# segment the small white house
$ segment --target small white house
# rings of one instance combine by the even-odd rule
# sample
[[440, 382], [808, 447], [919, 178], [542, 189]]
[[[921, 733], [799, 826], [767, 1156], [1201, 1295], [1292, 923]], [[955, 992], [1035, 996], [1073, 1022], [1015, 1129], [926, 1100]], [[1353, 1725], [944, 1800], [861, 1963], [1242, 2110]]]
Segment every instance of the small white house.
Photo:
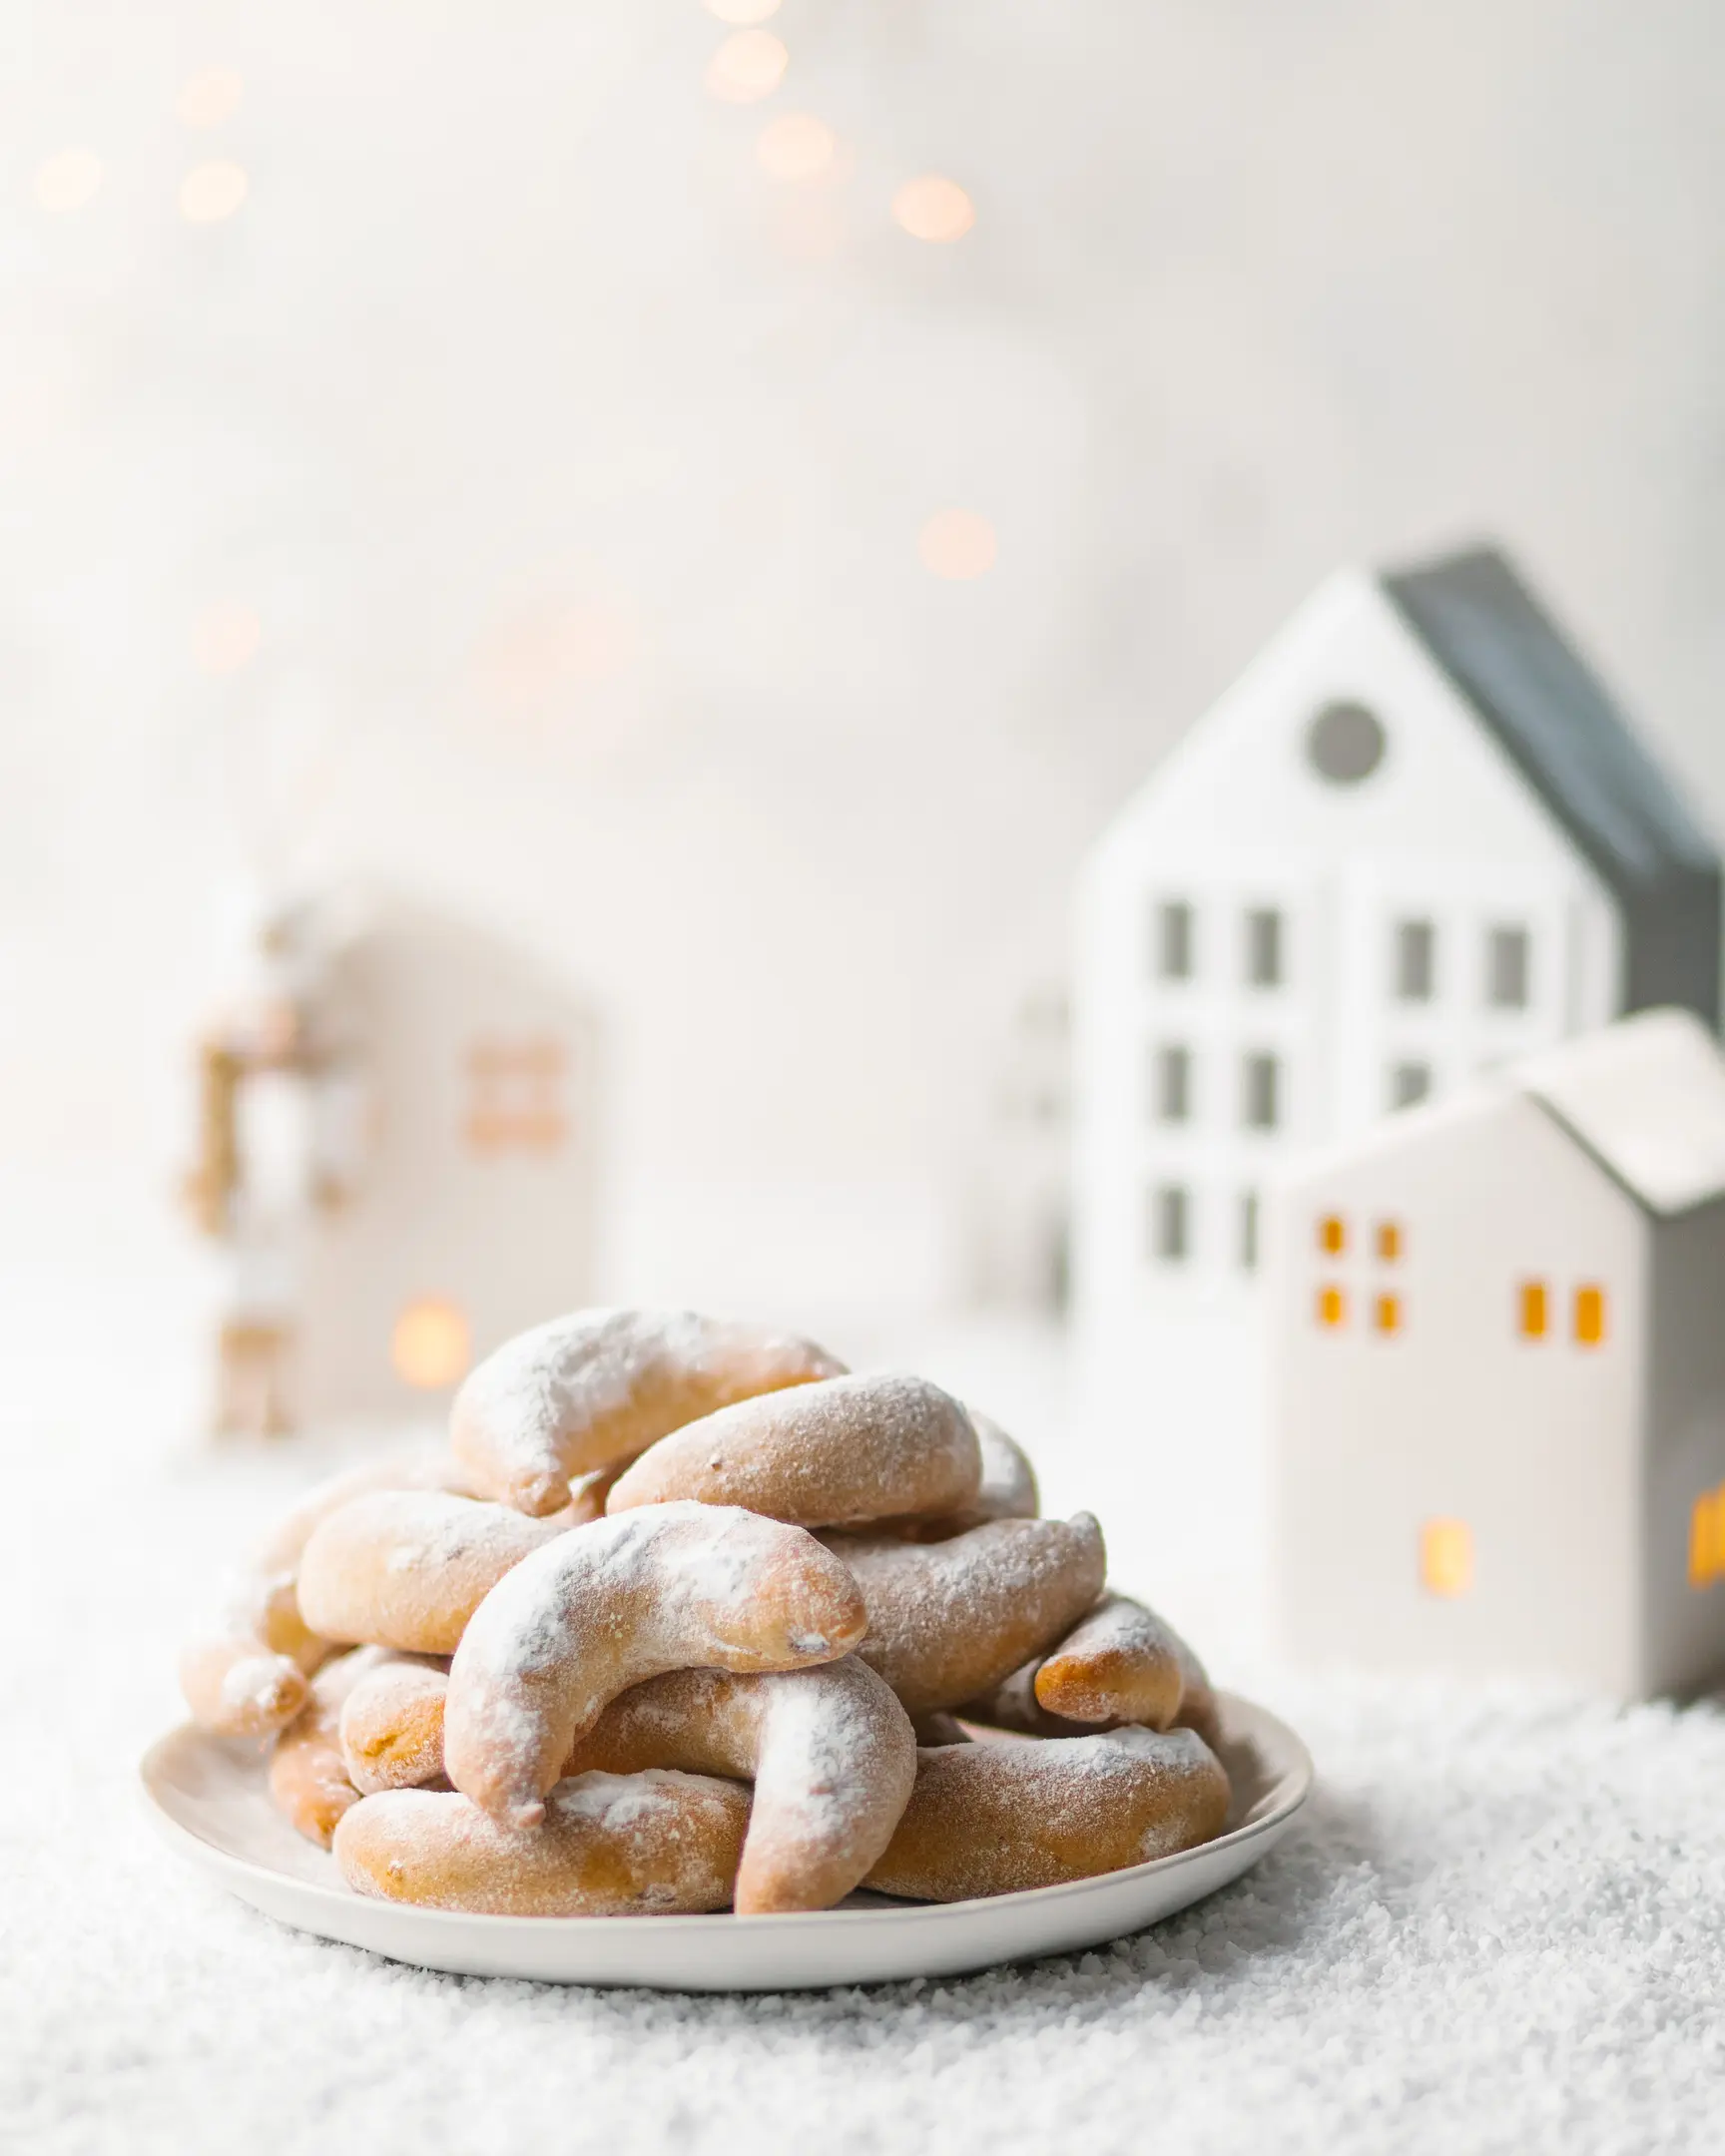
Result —
[[1314, 1158], [1278, 1184], [1266, 1282], [1271, 1311], [1272, 1544], [1278, 1647], [1306, 1659], [1386, 1669], [1544, 1675], [1630, 1695], [1695, 1686], [1725, 1666], [1725, 1057], [1691, 1014], [1658, 1010], [1551, 1049]]
[[1086, 1429], [1099, 1461], [1116, 1471], [1115, 1509], [1149, 1519], [1168, 1468], [1182, 1470], [1180, 1548], [1147, 1542], [1141, 1561], [1211, 1570], [1224, 1541], [1249, 1569], [1263, 1526], [1260, 1265], [1265, 1182], [1285, 1159], [1365, 1130], [1388, 1111], [1446, 1094], [1478, 1073], [1646, 1006], [1683, 1005], [1718, 1027], [1721, 877], [1716, 850], [1591, 673], [1498, 553], [1482, 549], [1400, 574], [1347, 570], [1329, 581], [1168, 757], [1096, 845], [1081, 878], [1075, 959], [1073, 1292]]
[[402, 1421], [443, 1400], [473, 1361], [518, 1330], [591, 1298], [595, 1227], [597, 1072], [595, 1024], [579, 996], [522, 952], [483, 930], [395, 898], [338, 893], [321, 901], [275, 909], [260, 925], [261, 952], [250, 982], [200, 1042], [201, 1131], [190, 1193], [198, 1221], [217, 1246], [216, 1427], [259, 1432], [326, 1421]]

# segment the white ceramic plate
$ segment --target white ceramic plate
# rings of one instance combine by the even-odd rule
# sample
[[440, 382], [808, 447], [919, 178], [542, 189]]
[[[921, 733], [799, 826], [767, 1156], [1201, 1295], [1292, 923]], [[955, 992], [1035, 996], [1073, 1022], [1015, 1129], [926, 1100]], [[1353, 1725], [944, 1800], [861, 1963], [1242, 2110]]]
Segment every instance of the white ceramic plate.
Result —
[[764, 1916], [519, 1917], [457, 1913], [358, 1897], [342, 1886], [331, 1858], [297, 1836], [269, 1802], [261, 1754], [182, 1727], [160, 1740], [141, 1763], [147, 1809], [169, 1845], [247, 1902], [290, 1926], [419, 1966], [464, 1974], [689, 1990], [772, 1990], [943, 1975], [1094, 1945], [1171, 1915], [1240, 1877], [1279, 1842], [1311, 1790], [1312, 1764], [1300, 1740], [1269, 1712], [1225, 1693], [1223, 1755], [1235, 1788], [1228, 1830], [1204, 1847], [1091, 1880], [962, 1903], [918, 1904], [862, 1893], [835, 1910]]

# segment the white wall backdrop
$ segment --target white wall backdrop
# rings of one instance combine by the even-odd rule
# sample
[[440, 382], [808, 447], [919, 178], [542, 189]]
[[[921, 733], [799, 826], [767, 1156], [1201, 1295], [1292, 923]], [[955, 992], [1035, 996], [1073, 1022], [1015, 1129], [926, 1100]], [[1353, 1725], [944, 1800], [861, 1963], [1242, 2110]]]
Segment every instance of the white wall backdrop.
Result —
[[[1333, 563], [1501, 533], [1725, 825], [1725, 15], [1704, 0], [787, 0], [768, 26], [790, 57], [772, 96], [733, 104], [703, 86], [728, 29], [693, 0], [300, 0], [297, 6], [14, 0], [0, 70], [0, 1172], [13, 1242], [56, 1232], [176, 1249], [168, 1189], [188, 1118], [186, 1041], [216, 964], [218, 897], [239, 873], [382, 875], [520, 935], [596, 998], [608, 1038], [606, 1277], [615, 1294], [886, 1305], [958, 1297], [1012, 1012], [1062, 969], [1068, 882], [1082, 848], [1163, 747]], [[893, 191], [932, 169], [969, 192], [976, 223], [955, 245], [923, 244], [893, 222]], [[988, 520], [998, 558], [967, 581], [928, 573], [918, 534], [949, 508]], [[816, 115], [838, 140], [820, 177], [770, 178], [757, 139], [782, 114]]]

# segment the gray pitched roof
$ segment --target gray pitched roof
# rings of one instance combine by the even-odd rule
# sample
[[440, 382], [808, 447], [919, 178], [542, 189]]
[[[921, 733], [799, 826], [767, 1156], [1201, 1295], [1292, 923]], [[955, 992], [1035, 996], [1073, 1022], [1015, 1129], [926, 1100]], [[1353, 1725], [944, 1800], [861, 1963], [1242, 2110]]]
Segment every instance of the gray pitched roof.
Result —
[[1665, 1004], [1686, 1005], [1717, 1031], [1720, 1020], [1721, 865], [1715, 846], [1599, 682], [1498, 551], [1483, 547], [1381, 579], [1391, 601], [1616, 898], [1626, 930], [1621, 1005], [1625, 1012]]

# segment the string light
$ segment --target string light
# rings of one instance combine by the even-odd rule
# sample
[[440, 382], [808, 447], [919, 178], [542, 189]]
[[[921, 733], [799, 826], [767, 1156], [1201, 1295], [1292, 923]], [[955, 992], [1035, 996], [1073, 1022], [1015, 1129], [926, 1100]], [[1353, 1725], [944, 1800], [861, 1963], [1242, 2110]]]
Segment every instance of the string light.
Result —
[[183, 179], [179, 193], [179, 205], [182, 216], [190, 223], [206, 224], [224, 221], [237, 213], [249, 194], [249, 178], [242, 167], [227, 160], [214, 160], [195, 167]]
[[778, 11], [782, 0], [704, 0], [709, 12], [725, 23], [738, 26], [754, 25], [766, 21]]
[[91, 201], [101, 186], [104, 170], [101, 158], [89, 148], [76, 147], [63, 150], [48, 158], [38, 167], [34, 177], [34, 194], [39, 207], [50, 214], [61, 215], [76, 211]]
[[904, 183], [895, 193], [891, 207], [894, 220], [910, 236], [927, 243], [950, 244], [963, 237], [975, 223], [974, 206], [965, 190], [944, 175], [929, 173]]
[[807, 114], [782, 114], [767, 122], [756, 142], [756, 156], [759, 166], [772, 179], [783, 182], [808, 182], [828, 174], [835, 165], [839, 142], [833, 130], [817, 117]]
[[918, 536], [918, 553], [924, 567], [933, 575], [950, 581], [967, 581], [985, 574], [994, 564], [998, 547], [991, 522], [976, 512], [961, 508], [950, 508], [933, 513], [924, 522]]
[[249, 606], [228, 604], [209, 608], [196, 623], [193, 638], [194, 659], [200, 671], [211, 676], [227, 676], [241, 671], [254, 660], [262, 645], [262, 621], [257, 611]]
[[242, 103], [245, 88], [244, 79], [234, 68], [213, 65], [196, 73], [183, 84], [176, 103], [176, 116], [184, 126], [201, 130], [219, 127], [233, 117]]
[[722, 43], [710, 60], [704, 82], [709, 94], [727, 103], [753, 103], [774, 94], [783, 79], [789, 62], [789, 51], [780, 39], [763, 29], [740, 29]]

